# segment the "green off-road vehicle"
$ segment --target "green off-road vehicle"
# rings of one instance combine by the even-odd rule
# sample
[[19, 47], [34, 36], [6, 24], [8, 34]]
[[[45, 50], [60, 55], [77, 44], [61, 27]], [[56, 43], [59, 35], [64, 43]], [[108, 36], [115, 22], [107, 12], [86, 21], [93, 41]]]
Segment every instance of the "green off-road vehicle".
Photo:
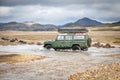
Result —
[[80, 29], [72, 30], [74, 29], [70, 30], [67, 30], [67, 33], [66, 30], [62, 31], [59, 31], [63, 33], [61, 34], [59, 34], [54, 41], [48, 41], [44, 42], [44, 46], [46, 49], [50, 49], [53, 48], [55, 50], [65, 49], [80, 50], [84, 50], [84, 51], [88, 50], [88, 49], [91, 45], [91, 39], [86, 32], [82, 31], [80, 30], [82, 29], [78, 30]]

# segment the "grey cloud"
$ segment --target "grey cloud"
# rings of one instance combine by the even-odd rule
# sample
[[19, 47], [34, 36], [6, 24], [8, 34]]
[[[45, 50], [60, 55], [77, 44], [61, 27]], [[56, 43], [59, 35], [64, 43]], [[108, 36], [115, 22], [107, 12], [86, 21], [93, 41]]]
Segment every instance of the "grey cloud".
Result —
[[117, 21], [120, 20], [120, 11], [119, 7], [120, 3], [120, 0], [0, 0], [0, 22], [5, 21], [12, 21], [10, 20], [19, 21], [30, 21], [28, 20], [34, 21], [38, 21], [44, 23], [65, 24], [64, 23], [68, 22], [72, 22], [78, 19], [85, 17], [87, 17], [105, 22], [113, 21]]
[[80, 5], [78, 4], [85, 4], [89, 5], [96, 4], [104, 4], [102, 3], [107, 4], [112, 4], [120, 2], [119, 0], [0, 0], [0, 6], [13, 6], [28, 5], [38, 5], [53, 6], [63, 6], [76, 4]]
[[102, 17], [98, 19], [103, 21], [101, 22], [111, 22], [109, 23], [113, 22], [120, 21], [120, 16], [118, 17], [105, 17], [104, 18]]

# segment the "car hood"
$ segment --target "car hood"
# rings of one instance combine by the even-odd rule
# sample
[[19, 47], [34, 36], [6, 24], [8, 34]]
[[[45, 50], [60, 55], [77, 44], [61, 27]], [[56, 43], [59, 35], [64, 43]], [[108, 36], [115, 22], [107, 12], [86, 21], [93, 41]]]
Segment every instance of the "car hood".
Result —
[[49, 40], [47, 41], [43, 42], [45, 43], [51, 43], [55, 41], [53, 40]]

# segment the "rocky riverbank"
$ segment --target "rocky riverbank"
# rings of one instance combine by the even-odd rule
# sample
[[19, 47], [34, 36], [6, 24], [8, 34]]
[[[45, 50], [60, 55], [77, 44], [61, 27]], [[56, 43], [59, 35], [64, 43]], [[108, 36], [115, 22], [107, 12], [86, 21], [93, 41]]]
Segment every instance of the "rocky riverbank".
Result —
[[116, 47], [108, 43], [102, 44], [104, 43], [97, 42], [91, 45], [94, 47], [101, 48], [114, 48]]
[[42, 43], [40, 42], [34, 42], [23, 40], [22, 40], [15, 38], [2, 37], [0, 39], [0, 44], [3, 45], [12, 45], [23, 44], [27, 44], [31, 45], [34, 44], [38, 45], [42, 45]]
[[120, 63], [112, 63], [104, 65], [103, 64], [96, 69], [91, 70], [87, 70], [87, 71], [74, 74], [69, 77], [68, 80], [120, 80]]

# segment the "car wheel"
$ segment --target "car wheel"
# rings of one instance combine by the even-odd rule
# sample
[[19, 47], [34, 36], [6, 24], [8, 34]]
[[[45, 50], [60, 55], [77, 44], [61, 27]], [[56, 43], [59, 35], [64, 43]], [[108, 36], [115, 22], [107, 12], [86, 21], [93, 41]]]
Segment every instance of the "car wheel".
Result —
[[45, 45], [46, 50], [47, 49], [51, 49], [53, 47], [50, 45]]
[[72, 48], [72, 50], [80, 50], [80, 46], [76, 45], [75, 44]]

